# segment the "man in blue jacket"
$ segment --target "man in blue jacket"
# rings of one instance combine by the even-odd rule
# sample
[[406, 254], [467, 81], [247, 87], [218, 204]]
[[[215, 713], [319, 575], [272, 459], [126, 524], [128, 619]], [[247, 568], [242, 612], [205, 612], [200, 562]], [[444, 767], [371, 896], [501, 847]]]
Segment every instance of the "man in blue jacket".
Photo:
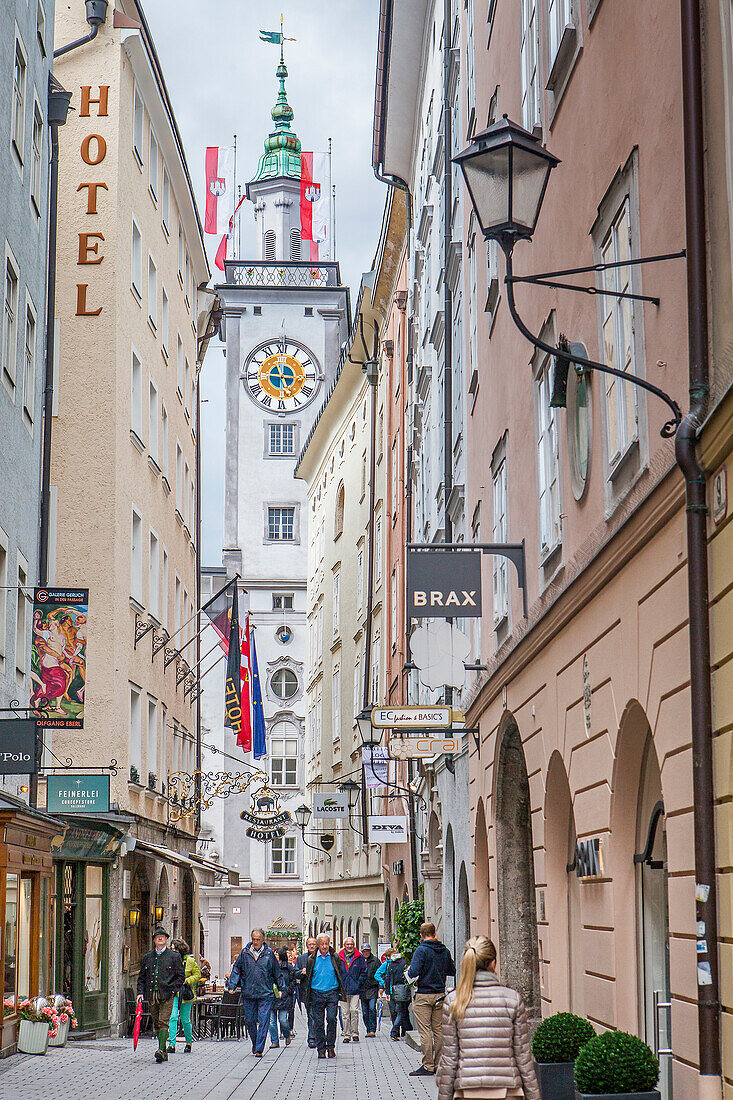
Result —
[[229, 991], [240, 990], [246, 1027], [252, 1043], [252, 1051], [258, 1058], [263, 1055], [274, 998], [274, 986], [284, 992], [284, 980], [276, 958], [272, 950], [265, 942], [265, 932], [261, 929], [252, 929], [251, 941], [240, 953], [232, 968], [227, 985]]
[[414, 953], [410, 966], [406, 973], [407, 981], [418, 986], [413, 1002], [413, 1014], [419, 1030], [422, 1052], [422, 1065], [409, 1075], [434, 1075], [440, 1058], [442, 1047], [442, 1012], [447, 977], [456, 975], [455, 964], [449, 950], [436, 937], [436, 926], [431, 922], [425, 922], [420, 927], [421, 943]]

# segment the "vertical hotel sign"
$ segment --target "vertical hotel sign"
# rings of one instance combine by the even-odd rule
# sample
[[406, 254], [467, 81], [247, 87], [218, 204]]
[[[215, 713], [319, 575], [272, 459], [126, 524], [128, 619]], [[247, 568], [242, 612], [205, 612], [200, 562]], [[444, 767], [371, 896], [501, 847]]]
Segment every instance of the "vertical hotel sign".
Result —
[[83, 729], [85, 687], [88, 610], [88, 589], [38, 588], [34, 594], [31, 663], [32, 692], [29, 705], [38, 712], [37, 726], [41, 727], [63, 729]]
[[[89, 286], [88, 275], [83, 269], [103, 264], [105, 257], [102, 249], [105, 239], [104, 234], [91, 228], [86, 228], [78, 233], [78, 246], [77, 265], [84, 271], [78, 274], [75, 316], [95, 317], [102, 313], [102, 305], [95, 306]], [[96, 171], [87, 173], [93, 178], [78, 183], [77, 192], [86, 192], [86, 205], [85, 216], [94, 216], [99, 213], [98, 204], [107, 197], [103, 193], [109, 191], [108, 184], [98, 178], [105, 170], [97, 168], [106, 159], [107, 149], [106, 140], [102, 134], [91, 131], [84, 135], [80, 144], [80, 156], [83, 164]], [[100, 85], [96, 96], [92, 96], [92, 86], [85, 85], [80, 88], [79, 119], [91, 119], [93, 108], [97, 117], [108, 117], [109, 86]]]

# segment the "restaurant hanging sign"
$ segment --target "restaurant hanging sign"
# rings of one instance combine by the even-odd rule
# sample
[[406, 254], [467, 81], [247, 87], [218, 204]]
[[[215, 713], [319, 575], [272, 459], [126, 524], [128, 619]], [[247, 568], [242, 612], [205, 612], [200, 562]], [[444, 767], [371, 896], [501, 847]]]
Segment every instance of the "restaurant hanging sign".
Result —
[[407, 554], [407, 616], [413, 618], [456, 618], [481, 617], [481, 551], [426, 551], [409, 550]]
[[269, 788], [264, 787], [251, 794], [252, 806], [250, 811], [244, 810], [240, 812], [240, 819], [251, 823], [246, 830], [246, 835], [251, 838], [263, 841], [281, 837], [285, 835], [292, 819], [288, 811], [282, 811], [277, 794]]
[[31, 690], [30, 707], [38, 711], [37, 725], [44, 728], [71, 729], [83, 729], [86, 676], [86, 657], [88, 606], [88, 589], [50, 588], [36, 588], [34, 594], [31, 663]]

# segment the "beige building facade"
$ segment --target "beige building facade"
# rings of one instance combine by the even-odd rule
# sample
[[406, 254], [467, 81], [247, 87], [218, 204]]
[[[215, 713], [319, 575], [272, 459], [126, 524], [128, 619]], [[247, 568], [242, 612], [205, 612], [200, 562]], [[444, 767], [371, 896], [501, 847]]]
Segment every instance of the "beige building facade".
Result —
[[[124, 988], [134, 986], [141, 955], [148, 949], [154, 921], [199, 950], [198, 879], [214, 879], [195, 854], [197, 816], [169, 823], [169, 775], [195, 771], [200, 761], [197, 733], [198, 707], [179, 658], [164, 665], [166, 639], [196, 665], [195, 612], [198, 605], [198, 343], [211, 307], [199, 290], [210, 278], [201, 229], [182, 143], [153, 42], [138, 4], [126, 0], [101, 29], [93, 51], [72, 53], [56, 62], [56, 76], [72, 94], [72, 112], [62, 135], [60, 162], [57, 310], [57, 362], [54, 399], [50, 584], [89, 587], [88, 663], [83, 731], [56, 732], [48, 742], [47, 767], [69, 756], [76, 767], [115, 765], [111, 782], [112, 816], [73, 821], [57, 857], [57, 913], [76, 912], [73, 929], [58, 924], [55, 967], [90, 1030], [115, 1028], [124, 1014]], [[57, 5], [56, 36], [63, 43], [85, 32], [80, 6]], [[71, 944], [84, 958], [79, 966]]]
[[[363, 277], [353, 328], [342, 356], [336, 379], [320, 411], [297, 466], [296, 475], [307, 482], [309, 547], [306, 754], [306, 784], [311, 806], [314, 794], [336, 789], [347, 780], [358, 785], [350, 820], [311, 817], [306, 834], [308, 859], [304, 889], [304, 929], [310, 934], [326, 930], [339, 949], [347, 935], [371, 940], [374, 950], [384, 930], [384, 892], [379, 845], [368, 843], [364, 835], [364, 813], [381, 813], [383, 788], [365, 788], [361, 741], [355, 719], [365, 704], [382, 700], [385, 680], [385, 521], [386, 459], [383, 443], [385, 372], [380, 369], [373, 385], [366, 377], [362, 364], [378, 355], [378, 317], [372, 306], [373, 272]], [[320, 838], [331, 833], [334, 845], [327, 851]], [[372, 435], [375, 439], [372, 467]]]

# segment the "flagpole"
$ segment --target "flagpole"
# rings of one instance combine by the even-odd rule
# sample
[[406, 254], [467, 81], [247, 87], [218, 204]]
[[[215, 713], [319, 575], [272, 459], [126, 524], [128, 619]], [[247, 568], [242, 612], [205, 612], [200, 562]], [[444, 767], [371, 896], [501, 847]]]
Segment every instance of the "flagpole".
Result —
[[203, 679], [211, 671], [227, 656], [225, 653], [222, 653], [212, 665], [204, 671], [198, 675], [198, 679], [199, 685]]
[[332, 138], [329, 136], [328, 143], [329, 169], [329, 258], [332, 262], [335, 258], [333, 233], [334, 229], [332, 195], [333, 188], [332, 173]]
[[334, 259], [336, 255], [336, 189], [335, 184], [332, 187], [333, 213], [333, 233], [334, 255]]
[[[233, 199], [236, 207], [237, 185], [237, 136], [235, 133], [233, 136], [234, 157], [233, 176]], [[236, 224], [235, 226], [235, 232], [233, 235], [233, 241], [234, 259], [239, 259], [239, 248], [237, 247], [236, 232]]]
[[[168, 641], [169, 642], [184, 630], [198, 615], [202, 611], [203, 611], [239, 579], [242, 579], [237, 573], [235, 578], [227, 583], [223, 588], [218, 591], [209, 599], [194, 611], [194, 612], [174, 633], [169, 636]], [[194, 639], [193, 637], [190, 642], [186, 643], [185, 649]]]

